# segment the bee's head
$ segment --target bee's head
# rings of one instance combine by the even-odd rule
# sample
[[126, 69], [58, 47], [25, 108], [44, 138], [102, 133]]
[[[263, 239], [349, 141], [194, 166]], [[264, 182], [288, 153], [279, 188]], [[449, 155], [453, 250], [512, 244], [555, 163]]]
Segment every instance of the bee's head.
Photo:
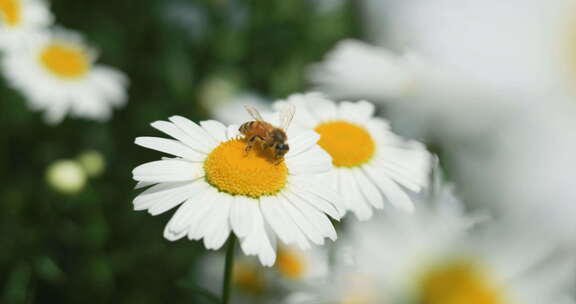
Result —
[[289, 150], [289, 145], [285, 143], [276, 143], [274, 146], [276, 159], [277, 158], [280, 158], [284, 156]]

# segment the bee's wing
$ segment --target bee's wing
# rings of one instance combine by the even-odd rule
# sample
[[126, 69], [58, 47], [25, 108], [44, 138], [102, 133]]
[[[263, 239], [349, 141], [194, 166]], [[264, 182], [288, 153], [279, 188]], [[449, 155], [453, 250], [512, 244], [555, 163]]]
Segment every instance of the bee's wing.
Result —
[[253, 107], [249, 105], [244, 105], [245, 108], [252, 117], [257, 121], [264, 121], [264, 120], [258, 111], [258, 110]]
[[282, 110], [280, 113], [280, 128], [286, 131], [292, 120], [294, 116], [295, 112], [296, 109], [294, 104], [288, 103]]

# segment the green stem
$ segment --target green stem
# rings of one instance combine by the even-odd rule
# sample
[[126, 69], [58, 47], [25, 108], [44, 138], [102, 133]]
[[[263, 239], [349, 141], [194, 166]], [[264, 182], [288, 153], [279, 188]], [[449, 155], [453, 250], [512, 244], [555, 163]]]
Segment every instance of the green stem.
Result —
[[232, 234], [231, 237], [228, 241], [228, 246], [225, 261], [224, 279], [223, 283], [222, 296], [222, 304], [228, 304], [230, 299], [231, 294], [232, 282], [232, 274], [234, 262], [234, 254], [236, 243], [236, 237]]

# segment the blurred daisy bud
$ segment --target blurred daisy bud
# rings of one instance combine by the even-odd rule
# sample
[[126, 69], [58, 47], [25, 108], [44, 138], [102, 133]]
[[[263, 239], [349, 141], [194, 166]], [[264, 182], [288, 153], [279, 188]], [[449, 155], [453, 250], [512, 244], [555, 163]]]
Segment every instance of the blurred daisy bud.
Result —
[[313, 66], [309, 71], [308, 76], [316, 90], [323, 92], [335, 98], [363, 98], [377, 100], [400, 97], [408, 94], [415, 85], [416, 79], [417, 60], [414, 56], [400, 55], [395, 54], [385, 49], [379, 48], [357, 40], [350, 39], [339, 42], [333, 50], [329, 52], [324, 61]]
[[101, 175], [105, 170], [106, 165], [104, 156], [98, 151], [94, 150], [89, 150], [82, 153], [78, 158], [78, 160], [85, 172], [89, 177], [97, 177]]
[[86, 183], [86, 175], [80, 163], [72, 160], [60, 160], [52, 163], [46, 170], [46, 179], [49, 185], [56, 191], [68, 194], [74, 194], [80, 192], [84, 187]]

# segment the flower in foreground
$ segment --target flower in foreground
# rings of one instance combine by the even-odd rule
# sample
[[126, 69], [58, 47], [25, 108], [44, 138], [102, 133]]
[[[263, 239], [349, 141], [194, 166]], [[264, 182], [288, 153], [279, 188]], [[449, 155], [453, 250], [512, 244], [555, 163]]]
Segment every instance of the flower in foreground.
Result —
[[53, 18], [44, 1], [40, 0], [0, 0], [0, 48], [2, 49], [22, 47], [23, 43], [25, 43], [30, 33], [43, 29], [52, 23]]
[[106, 120], [110, 118], [113, 107], [118, 107], [124, 105], [126, 98], [126, 91], [127, 79], [124, 74], [112, 68], [95, 64], [96, 54], [83, 41], [80, 35], [69, 31], [58, 30], [34, 33], [27, 38], [27, 46], [20, 49], [7, 51], [3, 59], [2, 66], [5, 77], [11, 86], [21, 91], [33, 109], [45, 111], [45, 118], [50, 123], [59, 123], [67, 113], [77, 117], [82, 117], [99, 120]]
[[[276, 238], [287, 244], [295, 244], [305, 250], [312, 244], [323, 244], [325, 238], [336, 239], [336, 232], [326, 214], [335, 219], [340, 217], [337, 195], [329, 190], [329, 185], [318, 178], [320, 173], [327, 172], [331, 167], [330, 156], [316, 144], [320, 136], [312, 131], [289, 132], [288, 141], [290, 150], [279, 164], [267, 152], [258, 147], [248, 153], [244, 153], [247, 143], [239, 134], [237, 126], [232, 125], [227, 127], [216, 121], [203, 121], [199, 125], [181, 116], [173, 116], [167, 121], [155, 121], [152, 126], [174, 138], [141, 137], [136, 139], [136, 144], [175, 156], [141, 165], [133, 170], [133, 178], [143, 186], [153, 185], [135, 198], [133, 207], [137, 210], [147, 210], [154, 216], [181, 205], [165, 228], [164, 235], [168, 240], [177, 240], [186, 236], [193, 241], [203, 239], [206, 249], [219, 249], [232, 231], [240, 240], [242, 250], [247, 255], [257, 255], [263, 265], [272, 266], [276, 259]], [[278, 125], [277, 121], [271, 120], [272, 125]]]
[[[301, 95], [293, 95], [286, 101], [296, 105], [300, 115], [295, 118], [294, 127], [314, 130], [320, 134], [319, 145], [332, 156], [334, 168], [323, 177], [331, 184], [336, 185], [346, 210], [352, 211], [361, 220], [369, 219], [373, 213], [372, 208], [383, 209], [385, 200], [398, 208], [409, 211], [414, 209], [412, 201], [403, 188], [418, 192], [426, 185], [429, 169], [430, 155], [421, 143], [404, 140], [390, 131], [389, 124], [384, 120], [374, 116], [374, 105], [365, 101], [336, 103], [317, 93], [310, 93]], [[283, 101], [276, 105], [281, 106]]]

